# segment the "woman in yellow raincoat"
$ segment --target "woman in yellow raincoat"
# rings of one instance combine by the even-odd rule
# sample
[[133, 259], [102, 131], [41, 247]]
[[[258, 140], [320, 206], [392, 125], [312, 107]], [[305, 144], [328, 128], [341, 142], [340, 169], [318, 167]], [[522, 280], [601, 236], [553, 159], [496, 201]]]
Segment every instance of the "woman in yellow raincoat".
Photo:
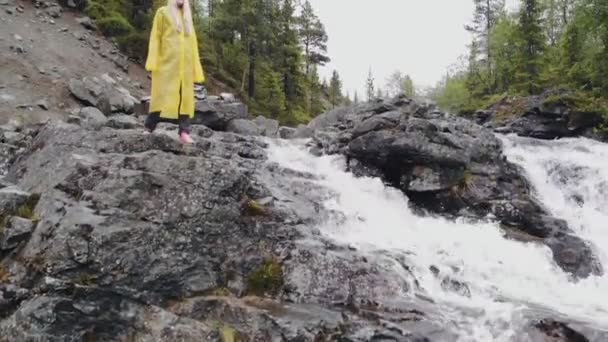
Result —
[[197, 40], [193, 25], [189, 0], [168, 0], [167, 6], [159, 8], [155, 15], [150, 37], [148, 56], [146, 63], [146, 69], [152, 73], [152, 86], [150, 108], [150, 113], [146, 120], [145, 125], [147, 132], [153, 132], [160, 121], [179, 122], [179, 140], [183, 143], [192, 143], [189, 127], [191, 119], [194, 115], [194, 83], [204, 83], [204, 76], [199, 56]]

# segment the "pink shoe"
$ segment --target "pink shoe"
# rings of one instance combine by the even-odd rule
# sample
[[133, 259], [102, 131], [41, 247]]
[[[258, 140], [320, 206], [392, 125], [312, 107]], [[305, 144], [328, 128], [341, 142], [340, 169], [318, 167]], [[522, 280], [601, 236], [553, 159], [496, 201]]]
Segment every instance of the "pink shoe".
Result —
[[179, 139], [180, 143], [185, 144], [192, 144], [193, 142], [193, 141], [189, 134], [185, 132], [182, 132], [179, 137]]

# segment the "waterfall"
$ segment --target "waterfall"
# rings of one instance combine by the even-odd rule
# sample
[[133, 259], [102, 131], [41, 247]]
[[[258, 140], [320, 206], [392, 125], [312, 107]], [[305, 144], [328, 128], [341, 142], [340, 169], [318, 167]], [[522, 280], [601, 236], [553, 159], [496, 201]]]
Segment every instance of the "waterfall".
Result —
[[[362, 253], [372, 254], [379, 250], [405, 254], [420, 285], [414, 292], [422, 292], [436, 302], [462, 341], [522, 341], [521, 330], [531, 317], [544, 318], [541, 313], [547, 313], [597, 329], [608, 330], [608, 276], [592, 277], [575, 282], [554, 263], [549, 248], [539, 243], [524, 243], [505, 238], [505, 234], [496, 222], [474, 223], [463, 220], [451, 221], [443, 218], [417, 216], [408, 207], [408, 198], [399, 191], [384, 185], [378, 178], [357, 178], [347, 172], [344, 158], [340, 156], [328, 156], [316, 157], [309, 153], [303, 141], [269, 141], [269, 160], [284, 167], [315, 174], [319, 184], [329, 190], [324, 205], [326, 209], [343, 213], [340, 218], [326, 220], [317, 228], [328, 238], [356, 249]], [[508, 158], [524, 168], [540, 199], [555, 216], [565, 219], [579, 236], [594, 243], [604, 265], [608, 265], [608, 228], [604, 224], [608, 215], [607, 197], [608, 183], [608, 146], [582, 139], [564, 140], [557, 142], [541, 142], [513, 137], [504, 137], [505, 151]], [[451, 277], [469, 285], [470, 297], [446, 290], [431, 270], [432, 266], [439, 267]]]

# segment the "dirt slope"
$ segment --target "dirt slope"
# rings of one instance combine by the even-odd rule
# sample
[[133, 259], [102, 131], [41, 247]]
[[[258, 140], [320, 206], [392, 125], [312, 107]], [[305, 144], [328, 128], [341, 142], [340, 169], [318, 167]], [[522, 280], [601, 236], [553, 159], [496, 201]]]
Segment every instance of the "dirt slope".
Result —
[[[65, 9], [57, 18], [58, 8], [51, 2], [35, 4], [31, 1], [11, 0], [0, 0], [0, 124], [14, 118], [23, 122], [37, 122], [52, 118], [65, 118], [70, 109], [79, 105], [70, 95], [67, 86], [70, 78], [108, 74], [138, 98], [145, 95], [149, 86], [149, 81], [146, 73], [141, 66], [131, 62], [119, 54], [115, 46], [95, 31], [88, 30], [76, 20], [82, 16], [76, 12], [70, 12]], [[46, 102], [46, 110], [37, 104], [41, 101]]]

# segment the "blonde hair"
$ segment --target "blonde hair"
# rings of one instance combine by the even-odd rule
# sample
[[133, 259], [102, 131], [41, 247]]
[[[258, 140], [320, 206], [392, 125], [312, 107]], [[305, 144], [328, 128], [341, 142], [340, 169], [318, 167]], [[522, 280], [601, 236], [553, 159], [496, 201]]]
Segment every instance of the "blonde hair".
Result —
[[192, 17], [190, 5], [189, 0], [184, 0], [183, 7], [182, 5], [183, 25], [185, 27], [182, 27], [182, 22], [179, 15], [179, 9], [177, 4], [177, 0], [168, 0], [167, 6], [170, 12], [172, 18], [176, 26], [176, 31], [181, 32], [184, 28], [184, 33], [189, 36], [192, 31], [193, 27], [192, 22]]

